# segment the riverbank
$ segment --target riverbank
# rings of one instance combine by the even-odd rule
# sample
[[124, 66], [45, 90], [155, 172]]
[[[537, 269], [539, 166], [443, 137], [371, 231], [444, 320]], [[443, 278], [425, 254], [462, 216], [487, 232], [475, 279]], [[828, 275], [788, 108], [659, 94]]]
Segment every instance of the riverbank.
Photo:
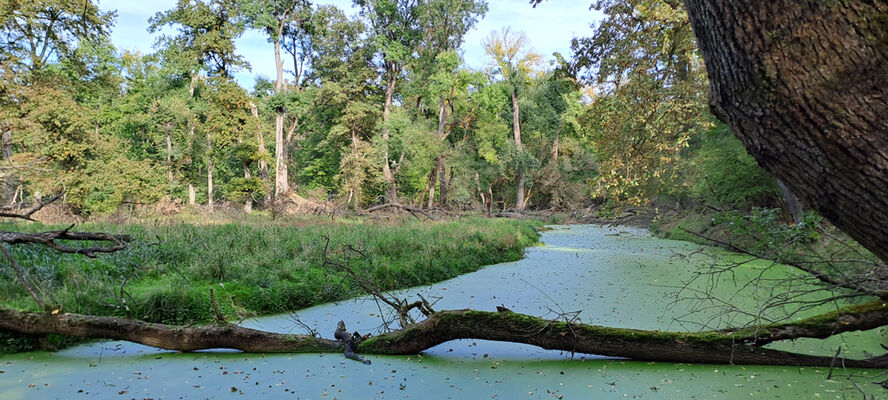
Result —
[[[126, 250], [92, 259], [77, 255], [59, 254], [41, 246], [15, 246], [12, 253], [49, 300], [66, 312], [112, 316], [126, 316], [148, 321], [178, 324], [211, 322], [215, 318], [210, 296], [212, 288], [220, 310], [228, 320], [239, 320], [251, 316], [285, 312], [357, 296], [363, 293], [344, 272], [324, 265], [324, 260], [346, 257], [338, 250], [343, 246], [352, 246], [365, 255], [351, 258], [353, 267], [372, 277], [384, 291], [434, 283], [476, 270], [486, 265], [517, 260], [523, 256], [525, 248], [538, 243], [537, 222], [500, 219], [464, 218], [447, 221], [420, 221], [413, 219], [378, 220], [362, 218], [341, 218], [299, 217], [234, 221], [214, 220], [159, 220], [119, 225], [99, 223], [79, 225], [76, 230], [131, 234], [134, 240]], [[9, 276], [0, 281], [0, 306], [23, 310], [37, 310], [37, 305], [8, 271]], [[0, 351], [26, 351], [36, 345], [35, 341], [0, 337]], [[40, 231], [61, 227], [36, 224], [1, 224], [0, 230]], [[57, 338], [54, 343], [40, 343], [51, 346], [62, 344]]]

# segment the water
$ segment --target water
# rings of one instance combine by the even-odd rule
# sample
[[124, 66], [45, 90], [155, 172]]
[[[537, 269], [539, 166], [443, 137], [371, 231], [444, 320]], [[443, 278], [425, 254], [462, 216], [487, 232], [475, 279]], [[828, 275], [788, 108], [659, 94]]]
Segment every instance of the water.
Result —
[[[83, 399], [275, 398], [310, 399], [591, 399], [743, 399], [862, 398], [862, 393], [888, 399], [888, 392], [871, 383], [882, 371], [836, 369], [827, 381], [828, 368], [703, 365], [639, 362], [545, 350], [517, 344], [464, 340], [446, 343], [414, 356], [367, 356], [374, 363], [368, 367], [337, 354], [257, 355], [223, 351], [186, 354], [167, 352], [125, 342], [97, 342], [54, 353], [37, 352], [0, 357], [0, 399]], [[669, 330], [695, 330], [700, 322], [723, 326], [741, 320], [688, 314], [698, 303], [676, 300], [676, 289], [712, 260], [698, 245], [652, 238], [644, 230], [590, 226], [557, 226], [542, 235], [543, 246], [528, 249], [524, 260], [501, 264], [431, 286], [402, 291], [399, 296], [415, 298], [416, 292], [438, 300], [434, 308], [494, 310], [500, 304], [518, 312], [557, 318], [577, 312], [581, 322], [620, 327]], [[349, 330], [373, 333], [381, 328], [380, 310], [375, 302], [364, 298], [305, 309], [294, 315], [273, 316], [243, 322], [245, 326], [282, 332], [304, 333], [294, 318], [330, 338], [338, 320], [346, 320]], [[880, 352], [880, 332], [863, 332], [824, 340], [800, 340], [775, 347], [806, 353], [832, 355], [840, 344], [850, 356]], [[760, 273], [761, 266], [751, 266], [719, 281], [718, 292], [728, 297], [749, 278]], [[757, 289], [748, 287], [731, 301], [754, 308]], [[785, 270], [771, 268], [766, 274], [786, 274]]]

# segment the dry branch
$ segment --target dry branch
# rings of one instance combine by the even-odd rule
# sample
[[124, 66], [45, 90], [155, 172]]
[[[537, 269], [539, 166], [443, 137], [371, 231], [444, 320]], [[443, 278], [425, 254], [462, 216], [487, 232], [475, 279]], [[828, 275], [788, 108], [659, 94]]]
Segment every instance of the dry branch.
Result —
[[[0, 243], [6, 243], [11, 245], [24, 244], [41, 244], [63, 253], [81, 254], [94, 259], [98, 253], [110, 253], [122, 250], [126, 247], [126, 242], [130, 241], [131, 237], [127, 235], [117, 235], [99, 232], [70, 232], [72, 225], [64, 229], [37, 233], [24, 233], [18, 232], [0, 231]], [[111, 246], [97, 247], [86, 247], [82, 248], [72, 247], [56, 242], [59, 240], [84, 241], [101, 241], [110, 242]]]
[[419, 219], [417, 214], [421, 214], [430, 220], [435, 220], [435, 218], [430, 215], [424, 210], [417, 208], [405, 205], [398, 203], [387, 203], [385, 204], [377, 205], [364, 210], [364, 212], [369, 214], [383, 209], [389, 208], [393, 208], [398, 209], [409, 212], [415, 217]]
[[61, 198], [64, 194], [59, 194], [52, 197], [47, 200], [38, 202], [37, 204], [27, 211], [23, 213], [17, 212], [13, 212], [2, 209], [0, 209], [0, 218], [7, 218], [22, 219], [31, 221], [35, 221], [32, 217], [35, 213], [43, 208], [48, 205], [56, 201]]
[[[826, 284], [851, 290], [865, 295], [882, 298], [888, 298], [888, 291], [873, 289], [854, 282], [840, 279], [830, 275], [820, 272], [801, 263], [788, 260], [780, 260], [779, 263], [793, 267], [808, 274], [814, 278]], [[770, 260], [770, 258], [763, 255], [757, 254], [748, 250], [724, 241], [719, 240], [691, 230], [680, 228], [683, 231], [726, 248], [733, 251], [759, 259], [766, 260]]]

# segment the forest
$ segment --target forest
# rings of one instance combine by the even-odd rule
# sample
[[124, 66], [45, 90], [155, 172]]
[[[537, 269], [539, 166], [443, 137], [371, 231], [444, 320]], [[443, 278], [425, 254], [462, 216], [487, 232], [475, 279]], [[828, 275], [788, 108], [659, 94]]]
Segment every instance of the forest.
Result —
[[[89, 339], [115, 339], [183, 353], [223, 348], [252, 353], [339, 353], [366, 364], [388, 362], [407, 370], [407, 360], [381, 357], [432, 354], [460, 339], [523, 343], [544, 349], [649, 362], [792, 366], [828, 369], [830, 390], [873, 398], [884, 394], [888, 379], [866, 371], [888, 368], [884, 331], [888, 322], [888, 122], [888, 4], [881, 2], [772, 2], [595, 0], [591, 36], [569, 38], [570, 53], [540, 54], [521, 26], [504, 26], [485, 34], [483, 60], [466, 60], [466, 39], [493, 7], [484, 0], [353, 0], [351, 10], [307, 0], [181, 0], [146, 21], [155, 40], [152, 53], [116, 48], [111, 39], [118, 15], [91, 0], [3, 0], [0, 4], [0, 250], [0, 355], [79, 346]], [[654, 283], [638, 292], [602, 294], [575, 304], [563, 297], [609, 293], [598, 281], [563, 293], [548, 287], [558, 276], [550, 256], [579, 283], [585, 272], [629, 278], [642, 267]], [[476, 304], [484, 294], [462, 279], [487, 272], [486, 265], [506, 262], [539, 271], [486, 289], [524, 287], [516, 298], [501, 294]], [[248, 88], [235, 75], [256, 65], [236, 45], [244, 35], [259, 33], [269, 43], [276, 76], [256, 78]], [[595, 305], [645, 301], [644, 291], [659, 293], [663, 315], [639, 321], [608, 320]], [[323, 338], [333, 327], [298, 317], [314, 307], [336, 307], [335, 340]], [[289, 330], [254, 328], [248, 320], [289, 312]], [[514, 5], [536, 10], [555, 6], [555, 1], [527, 0]], [[656, 397], [664, 381], [632, 390]], [[0, 378], [0, 385], [24, 398], [27, 390]], [[584, 257], [599, 250], [615, 264]], [[788, 386], [774, 391], [797, 397], [800, 393]], [[387, 388], [416, 390], [414, 381]], [[373, 304], [344, 306], [355, 297]], [[540, 295], [545, 306], [526, 306]], [[791, 379], [770, 369], [777, 382]], [[366, 325], [366, 314], [382, 325]]]
[[[151, 17], [150, 30], [161, 32], [152, 55], [115, 49], [108, 37], [115, 14], [64, 2], [6, 2], [3, 59], [3, 190], [10, 206], [60, 193], [73, 214], [83, 216], [105, 216], [126, 207], [164, 203], [178, 209], [184, 206], [242, 205], [245, 211], [291, 206], [360, 209], [384, 203], [462, 210], [577, 210], [595, 204], [614, 208], [658, 202], [673, 208], [705, 203], [727, 208], [781, 205], [778, 188], [756, 165], [726, 127], [717, 123], [706, 107], [706, 72], [684, 9], [657, 2], [637, 5], [643, 12], [641, 20], [619, 2], [599, 5], [606, 17], [593, 37], [574, 39], [573, 54], [546, 56], [534, 52], [532, 40], [515, 27], [491, 32], [483, 42], [488, 68], [470, 69], [459, 54], [464, 37], [488, 8], [484, 1], [358, 2], [360, 15], [350, 16], [336, 7], [300, 1], [235, 2], [231, 1], [182, 2]], [[261, 30], [273, 44], [277, 76], [244, 89], [233, 80], [233, 73], [250, 67], [233, 43], [247, 30]]]

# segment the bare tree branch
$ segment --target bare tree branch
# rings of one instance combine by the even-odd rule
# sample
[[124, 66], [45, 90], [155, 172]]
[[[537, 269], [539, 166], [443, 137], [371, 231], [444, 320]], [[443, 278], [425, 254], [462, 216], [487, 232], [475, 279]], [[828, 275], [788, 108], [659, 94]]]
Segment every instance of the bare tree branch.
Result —
[[[0, 243], [6, 243], [11, 245], [24, 244], [41, 244], [63, 253], [80, 254], [92, 258], [97, 257], [98, 253], [111, 253], [122, 250], [126, 247], [126, 243], [132, 239], [129, 235], [118, 235], [100, 232], [71, 232], [70, 230], [75, 225], [71, 225], [65, 229], [38, 233], [24, 233], [18, 232], [0, 231]], [[57, 242], [59, 240], [86, 241], [99, 241], [110, 242], [111, 246], [99, 247], [85, 247], [81, 248], [73, 247]]]
[[31, 221], [35, 221], [32, 217], [35, 213], [43, 208], [61, 198], [64, 194], [63, 193], [54, 196], [47, 200], [38, 202], [38, 204], [33, 207], [29, 210], [24, 213], [12, 212], [8, 211], [4, 211], [4, 209], [0, 209], [0, 218], [9, 218], [22, 219]]

